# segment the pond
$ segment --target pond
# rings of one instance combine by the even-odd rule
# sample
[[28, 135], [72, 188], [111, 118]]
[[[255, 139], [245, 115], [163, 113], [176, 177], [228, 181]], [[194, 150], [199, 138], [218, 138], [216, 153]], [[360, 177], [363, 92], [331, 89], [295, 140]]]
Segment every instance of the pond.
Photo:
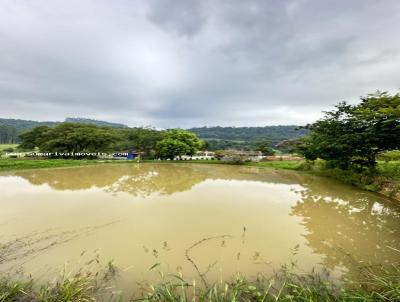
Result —
[[299, 269], [327, 268], [335, 280], [344, 277], [356, 278], [359, 264], [388, 264], [399, 259], [400, 241], [400, 207], [397, 202], [324, 178], [288, 171], [239, 166], [200, 164], [146, 164], [122, 164], [9, 172], [0, 174], [0, 247], [0, 268], [2, 272], [23, 272], [41, 279], [48, 279], [63, 270], [74, 272], [84, 266], [102, 265], [112, 260], [118, 270], [115, 286], [127, 292], [143, 284], [155, 282], [161, 277], [151, 267], [156, 265], [158, 270], [165, 273], [180, 274], [189, 279], [199, 279], [198, 269], [208, 281], [227, 280], [239, 272], [251, 279], [259, 274], [271, 274], [274, 268], [295, 261]]

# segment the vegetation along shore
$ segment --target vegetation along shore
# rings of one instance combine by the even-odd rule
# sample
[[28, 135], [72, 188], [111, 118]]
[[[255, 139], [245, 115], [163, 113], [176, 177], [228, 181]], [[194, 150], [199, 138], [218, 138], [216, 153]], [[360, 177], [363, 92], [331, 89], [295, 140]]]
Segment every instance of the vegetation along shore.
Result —
[[188, 280], [181, 274], [165, 274], [158, 270], [159, 262], [148, 268], [160, 276], [160, 282], [155, 284], [145, 284], [137, 291], [130, 293], [121, 292], [113, 286], [113, 279], [117, 278], [119, 269], [112, 262], [108, 262], [104, 267], [95, 271], [81, 269], [75, 273], [62, 272], [59, 277], [50, 282], [42, 282], [26, 277], [17, 279], [11, 276], [3, 276], [0, 280], [0, 301], [66, 302], [99, 301], [201, 301], [221, 301], [257, 301], [262, 302], [275, 301], [323, 301], [327, 302], [360, 301], [366, 302], [375, 301], [400, 301], [400, 269], [397, 263], [387, 267], [369, 266], [360, 262], [360, 281], [345, 280], [341, 283], [331, 281], [328, 271], [320, 271], [302, 272], [297, 269], [295, 262], [281, 267], [270, 277], [266, 277], [261, 274], [255, 279], [249, 280], [239, 274], [228, 280], [215, 283], [202, 283], [194, 279]]

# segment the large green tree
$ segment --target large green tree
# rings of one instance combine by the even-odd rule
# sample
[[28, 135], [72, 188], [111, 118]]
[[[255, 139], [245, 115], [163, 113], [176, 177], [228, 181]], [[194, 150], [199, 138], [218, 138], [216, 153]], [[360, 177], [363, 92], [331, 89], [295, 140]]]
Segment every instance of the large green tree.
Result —
[[21, 146], [24, 148], [31, 149], [38, 147], [41, 151], [46, 152], [101, 152], [111, 150], [116, 143], [120, 138], [117, 133], [117, 130], [107, 127], [99, 127], [95, 125], [72, 123], [63, 123], [51, 128], [45, 126], [37, 127], [30, 131], [25, 133], [20, 136], [22, 142]]
[[202, 147], [203, 143], [195, 134], [188, 131], [183, 130], [179, 129], [170, 129], [164, 134], [164, 139], [157, 143], [157, 152], [159, 157], [165, 159], [173, 159], [178, 156], [187, 155], [192, 156]]
[[37, 147], [43, 146], [46, 141], [48, 137], [47, 135], [51, 130], [51, 128], [47, 126], [38, 126], [31, 130], [23, 133], [19, 136], [20, 140], [22, 141], [19, 147], [26, 150], [31, 150]]
[[376, 163], [376, 157], [379, 152], [400, 148], [400, 94], [396, 94], [392, 95], [386, 92], [377, 92], [361, 98], [361, 102], [356, 105], [351, 105], [344, 102], [338, 104], [333, 111], [326, 112], [325, 117], [306, 127], [311, 131], [310, 135], [304, 138], [299, 150], [307, 159], [314, 160], [318, 158], [324, 159], [335, 166], [346, 169], [352, 166], [365, 167], [373, 167]]
[[133, 150], [141, 152], [145, 158], [153, 158], [155, 154], [157, 143], [163, 139], [165, 131], [161, 131], [150, 128], [130, 128], [118, 130], [121, 137], [121, 141], [118, 143], [117, 148], [120, 151], [133, 151]]

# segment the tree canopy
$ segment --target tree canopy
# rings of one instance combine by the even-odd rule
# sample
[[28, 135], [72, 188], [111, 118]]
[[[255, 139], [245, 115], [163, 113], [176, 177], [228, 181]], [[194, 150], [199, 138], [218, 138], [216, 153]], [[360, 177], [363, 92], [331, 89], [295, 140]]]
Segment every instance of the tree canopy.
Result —
[[357, 105], [353, 105], [343, 102], [336, 105], [334, 110], [325, 113], [325, 117], [312, 124], [305, 126], [312, 132], [302, 140], [299, 150], [307, 159], [314, 160], [318, 158], [324, 159], [328, 161], [334, 166], [346, 169], [351, 166], [366, 167], [375, 167], [377, 154], [383, 151], [397, 149], [400, 147], [400, 94], [396, 94], [392, 95], [387, 92], [378, 92], [361, 98], [361, 102]]
[[20, 136], [22, 140], [21, 148], [31, 149], [37, 147], [44, 152], [98, 152], [110, 150], [117, 142], [119, 138], [115, 130], [108, 127], [99, 127], [95, 125], [74, 123], [63, 123], [51, 128], [46, 126], [42, 126], [35, 128], [31, 131], [25, 133]]
[[192, 156], [202, 147], [203, 143], [195, 134], [188, 131], [183, 130], [179, 129], [169, 129], [165, 134], [164, 139], [157, 143], [157, 153], [160, 158], [167, 159], [173, 159], [178, 156], [187, 155]]

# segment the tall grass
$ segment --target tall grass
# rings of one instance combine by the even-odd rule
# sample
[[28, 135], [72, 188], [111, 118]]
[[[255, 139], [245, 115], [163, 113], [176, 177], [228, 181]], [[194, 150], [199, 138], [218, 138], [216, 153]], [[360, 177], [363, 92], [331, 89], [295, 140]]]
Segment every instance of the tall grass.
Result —
[[24, 281], [17, 281], [5, 278], [0, 279], [0, 302], [16, 301], [49, 302], [115, 301], [136, 301], [157, 302], [161, 301], [180, 302], [219, 302], [248, 301], [261, 302], [278, 301], [331, 302], [354, 301], [400, 301], [400, 271], [398, 266], [393, 265], [388, 268], [374, 268], [364, 267], [363, 277], [358, 281], [354, 280], [340, 285], [331, 281], [327, 272], [319, 273], [313, 271], [309, 273], [303, 273], [293, 270], [293, 266], [283, 267], [270, 278], [259, 277], [255, 280], [250, 281], [239, 275], [229, 281], [215, 283], [204, 286], [195, 282], [183, 279], [181, 275], [164, 275], [159, 272], [163, 279], [160, 283], [148, 286], [140, 296], [134, 299], [114, 294], [110, 288], [104, 285], [107, 281], [102, 274], [78, 274], [71, 276], [64, 276], [54, 282], [40, 285], [32, 280]]
[[253, 281], [249, 281], [239, 275], [232, 282], [223, 282], [214, 284], [207, 288], [202, 287], [196, 288], [196, 284], [187, 282], [179, 276], [171, 275], [170, 279], [151, 287], [148, 293], [140, 300], [148, 302], [169, 301], [177, 301], [184, 302], [195, 301], [202, 302], [209, 301], [213, 302], [244, 301], [255, 301], [259, 302], [270, 301], [313, 301], [317, 302], [324, 301], [330, 302], [355, 301], [400, 301], [400, 271], [395, 265], [389, 269], [379, 268], [379, 271], [369, 272], [362, 281], [356, 282], [346, 285], [339, 285], [330, 281], [329, 274], [321, 274], [314, 271], [310, 273], [300, 273], [283, 266], [272, 278], [267, 279], [263, 278]]

